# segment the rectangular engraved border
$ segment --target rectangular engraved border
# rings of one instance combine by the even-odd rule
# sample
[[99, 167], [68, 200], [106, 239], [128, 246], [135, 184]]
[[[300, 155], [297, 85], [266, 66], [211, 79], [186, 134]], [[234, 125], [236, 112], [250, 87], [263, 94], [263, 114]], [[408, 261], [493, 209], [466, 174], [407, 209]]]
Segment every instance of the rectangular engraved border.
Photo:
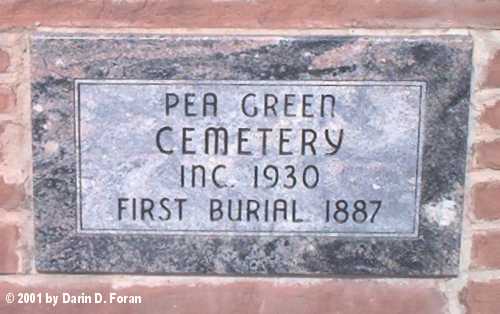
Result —
[[[314, 81], [277, 81], [257, 80], [253, 81], [233, 80], [108, 80], [76, 79], [74, 83], [75, 153], [77, 161], [76, 174], [76, 195], [77, 213], [76, 217], [77, 233], [104, 234], [108, 233], [137, 234], [166, 234], [177, 235], [194, 234], [217, 235], [272, 235], [300, 236], [304, 235], [338, 237], [342, 236], [357, 237], [417, 237], [420, 213], [420, 190], [422, 169], [421, 162], [423, 147], [423, 131], [424, 126], [422, 121], [423, 111], [425, 107], [426, 82], [418, 81]], [[80, 85], [177, 85], [175, 84], [211, 85], [215, 84], [226, 85], [253, 85], [294, 86], [306, 85], [311, 86], [404, 86], [419, 87], [420, 91], [418, 107], [417, 152], [415, 187], [413, 226], [412, 232], [352, 232], [346, 231], [342, 232], [314, 231], [281, 231], [277, 232], [265, 231], [239, 231], [217, 230], [177, 230], [149, 229], [83, 228], [81, 194], [82, 196], [81, 175], [81, 151], [80, 120], [81, 116], [80, 109]]]

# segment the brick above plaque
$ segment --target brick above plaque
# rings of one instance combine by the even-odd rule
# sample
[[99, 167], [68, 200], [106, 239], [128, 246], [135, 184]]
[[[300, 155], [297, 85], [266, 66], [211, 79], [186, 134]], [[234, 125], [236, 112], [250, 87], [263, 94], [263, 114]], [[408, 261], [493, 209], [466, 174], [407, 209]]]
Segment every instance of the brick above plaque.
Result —
[[456, 274], [458, 270], [466, 152], [472, 44], [469, 38], [460, 36], [389, 38], [367, 37], [243, 37], [103, 36], [39, 34], [32, 41], [34, 188], [36, 217], [37, 267], [39, 271], [72, 272], [251, 274], [443, 276]]

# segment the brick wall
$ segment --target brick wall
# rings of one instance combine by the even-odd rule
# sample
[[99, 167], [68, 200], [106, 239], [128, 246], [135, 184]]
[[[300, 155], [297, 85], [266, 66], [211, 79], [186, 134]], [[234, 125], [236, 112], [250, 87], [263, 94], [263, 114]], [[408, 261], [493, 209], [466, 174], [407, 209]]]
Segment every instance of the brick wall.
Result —
[[[308, 1], [284, 0], [213, 0], [129, 1], [93, 0], [84, 1], [9, 0], [0, 2], [0, 274], [0, 313], [263, 313], [443, 313], [500, 314], [500, 30], [500, 2], [496, 0], [440, 0], [399, 1], [389, 0], [312, 0]], [[470, 34], [474, 41], [474, 63], [469, 160], [460, 277], [451, 279], [349, 278], [255, 278], [89, 275], [64, 275], [38, 274], [33, 266], [34, 237], [31, 198], [31, 158], [29, 48], [30, 35], [38, 30], [64, 32], [68, 31], [239, 34], [271, 33], [284, 34], [342, 34], [409, 35]], [[143, 305], [69, 305], [53, 307], [49, 305], [9, 305], [3, 300], [7, 292], [79, 293], [97, 291], [142, 295]]]

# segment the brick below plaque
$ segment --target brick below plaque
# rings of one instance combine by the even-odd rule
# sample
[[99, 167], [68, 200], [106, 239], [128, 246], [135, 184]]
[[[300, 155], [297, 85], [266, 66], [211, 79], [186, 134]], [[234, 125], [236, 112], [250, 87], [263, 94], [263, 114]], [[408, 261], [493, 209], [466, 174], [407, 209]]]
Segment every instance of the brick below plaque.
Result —
[[43, 272], [71, 272], [320, 275], [348, 274], [355, 275], [432, 276], [457, 275], [458, 269], [465, 169], [472, 42], [467, 36], [423, 37], [241, 37], [103, 36], [38, 34], [32, 42], [34, 187], [36, 218], [36, 268]]

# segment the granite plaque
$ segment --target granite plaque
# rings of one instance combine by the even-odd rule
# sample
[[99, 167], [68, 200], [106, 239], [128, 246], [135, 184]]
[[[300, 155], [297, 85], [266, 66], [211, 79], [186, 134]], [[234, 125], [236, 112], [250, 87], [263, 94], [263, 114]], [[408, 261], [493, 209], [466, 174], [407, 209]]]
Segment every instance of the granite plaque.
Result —
[[313, 275], [348, 274], [410, 276], [441, 276], [457, 274], [458, 268], [466, 152], [472, 41], [466, 36], [423, 37], [241, 37], [111, 36], [39, 34], [32, 41], [32, 71], [34, 186], [36, 222], [36, 264], [39, 271], [62, 272], [171, 273]]
[[97, 232], [116, 231], [151, 231], [171, 233], [249, 233], [334, 235], [338, 234], [387, 235], [416, 235], [418, 201], [420, 110], [425, 83], [365, 81], [360, 82], [296, 81], [104, 81], [76, 81], [76, 112], [79, 190], [77, 202], [81, 231]]

